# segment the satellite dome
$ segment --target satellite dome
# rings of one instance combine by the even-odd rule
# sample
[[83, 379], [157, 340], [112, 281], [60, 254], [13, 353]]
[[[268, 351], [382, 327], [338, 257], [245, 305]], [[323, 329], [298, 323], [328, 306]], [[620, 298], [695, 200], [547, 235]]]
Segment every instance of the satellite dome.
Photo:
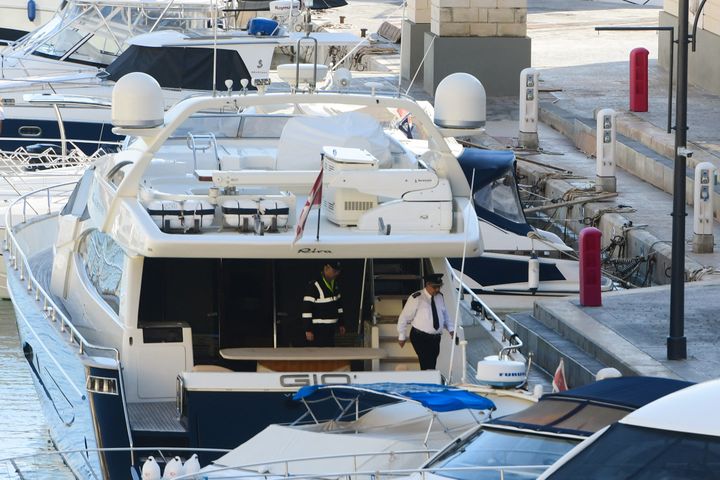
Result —
[[160, 86], [154, 78], [147, 74], [139, 72], [132, 72], [119, 79], [113, 88], [112, 95], [112, 122], [115, 127], [134, 129], [153, 128], [164, 124], [164, 105], [162, 93]]
[[486, 94], [482, 83], [472, 75], [465, 73], [454, 73], [444, 78], [437, 87], [435, 95], [434, 122], [439, 128], [472, 129], [484, 127], [486, 118]]

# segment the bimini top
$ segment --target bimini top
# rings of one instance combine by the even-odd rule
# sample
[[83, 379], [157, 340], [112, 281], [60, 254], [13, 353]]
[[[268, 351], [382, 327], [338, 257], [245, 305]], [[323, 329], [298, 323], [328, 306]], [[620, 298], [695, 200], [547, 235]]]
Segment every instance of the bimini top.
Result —
[[563, 392], [544, 395], [538, 403], [520, 412], [492, 420], [489, 424], [510, 426], [542, 432], [565, 433], [587, 436], [614, 422], [626, 417], [628, 413], [667, 395], [692, 385], [692, 383], [676, 380], [652, 377], [621, 377], [607, 379]]
[[717, 410], [717, 403], [720, 396], [720, 378], [690, 386], [655, 401], [634, 412], [623, 419], [621, 423], [642, 427], [711, 436], [720, 437], [720, 417]]
[[432, 384], [414, 383], [375, 383], [371, 384], [335, 385], [312, 385], [303, 387], [294, 395], [293, 400], [320, 401], [331, 398], [336, 398], [346, 400], [370, 396], [376, 396], [418, 403], [435, 412], [446, 412], [465, 409], [484, 410], [492, 410], [496, 408], [494, 402], [477, 394], [456, 387]]

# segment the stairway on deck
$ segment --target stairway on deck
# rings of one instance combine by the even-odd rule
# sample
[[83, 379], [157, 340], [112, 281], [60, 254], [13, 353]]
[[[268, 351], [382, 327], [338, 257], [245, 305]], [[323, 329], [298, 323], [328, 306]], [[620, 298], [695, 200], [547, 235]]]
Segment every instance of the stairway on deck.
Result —
[[528, 353], [533, 353], [533, 364], [553, 375], [557, 368], [561, 358], [563, 359], [566, 382], [570, 388], [581, 386], [593, 382], [597, 371], [607, 366], [577, 345], [572, 338], [567, 338], [557, 331], [542, 321], [544, 317], [536, 318], [531, 312], [508, 314], [508, 326], [517, 334], [524, 344], [523, 352], [527, 357]]
[[383, 349], [387, 354], [386, 358], [373, 361], [373, 370], [389, 371], [418, 370], [419, 364], [415, 353], [409, 341], [401, 348], [397, 342], [398, 335], [397, 326], [398, 318], [409, 295], [423, 287], [423, 267], [422, 260], [393, 260], [375, 259], [373, 263], [373, 299], [374, 325], [366, 325], [370, 330], [370, 346]]

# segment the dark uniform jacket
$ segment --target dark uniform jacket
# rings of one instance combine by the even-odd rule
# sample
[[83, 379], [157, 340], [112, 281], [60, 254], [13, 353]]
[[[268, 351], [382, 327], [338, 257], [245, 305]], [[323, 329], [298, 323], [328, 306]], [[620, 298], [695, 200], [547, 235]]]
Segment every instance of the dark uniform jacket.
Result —
[[337, 279], [333, 285], [332, 291], [321, 273], [316, 280], [309, 283], [306, 289], [303, 299], [303, 311], [302, 315], [305, 331], [312, 331], [312, 324], [331, 324], [344, 325], [343, 320], [343, 310], [341, 300], [341, 295]]

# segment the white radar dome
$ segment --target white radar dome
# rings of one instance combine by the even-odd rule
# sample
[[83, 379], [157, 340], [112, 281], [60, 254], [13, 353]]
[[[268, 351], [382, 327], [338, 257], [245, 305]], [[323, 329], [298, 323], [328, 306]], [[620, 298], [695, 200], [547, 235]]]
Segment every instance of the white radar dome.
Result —
[[476, 378], [480, 384], [503, 388], [509, 388], [516, 387], [525, 383], [526, 379], [526, 366], [523, 362], [506, 359], [501, 359], [496, 355], [486, 357], [478, 362], [476, 373]]
[[484, 126], [486, 118], [486, 94], [482, 83], [472, 75], [465, 73], [454, 73], [444, 78], [438, 86], [435, 93], [434, 116], [434, 123], [440, 128], [467, 129], [480, 128]]
[[119, 79], [113, 88], [112, 97], [112, 122], [116, 127], [125, 128], [151, 128], [163, 125], [164, 121], [164, 104], [161, 89], [157, 81], [149, 75], [141, 72], [132, 72]]

